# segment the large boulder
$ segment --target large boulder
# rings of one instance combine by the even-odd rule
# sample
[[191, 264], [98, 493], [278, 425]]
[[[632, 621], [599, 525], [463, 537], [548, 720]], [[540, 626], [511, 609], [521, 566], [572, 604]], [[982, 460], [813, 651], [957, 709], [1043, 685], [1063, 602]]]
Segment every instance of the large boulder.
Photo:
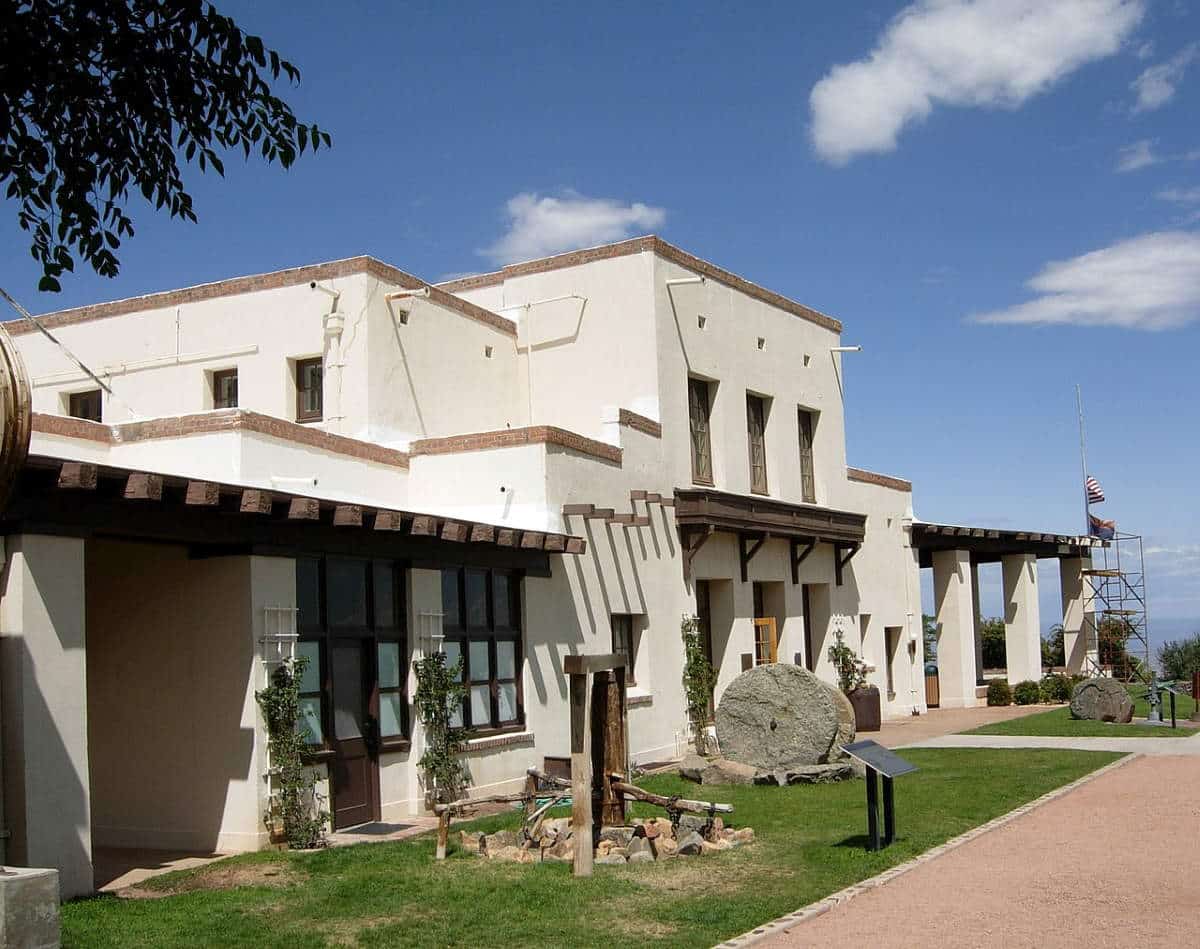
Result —
[[827, 763], [836, 752], [835, 744], [840, 733], [845, 734], [845, 712], [836, 701], [830, 688], [813, 674], [797, 666], [783, 663], [762, 665], [742, 673], [725, 689], [716, 712], [716, 725], [719, 744], [724, 757], [765, 771], [786, 773], [806, 765]]
[[1111, 678], [1094, 678], [1082, 681], [1075, 686], [1070, 703], [1070, 711], [1072, 718], [1108, 722], [1127, 723], [1131, 721], [1133, 714], [1133, 703], [1127, 690], [1123, 684]]
[[840, 750], [844, 746], [854, 742], [856, 735], [856, 718], [853, 706], [848, 697], [843, 693], [839, 687], [822, 682], [830, 693], [835, 705], [838, 715], [839, 724], [833, 747], [829, 757], [830, 761], [844, 760], [850, 757]]

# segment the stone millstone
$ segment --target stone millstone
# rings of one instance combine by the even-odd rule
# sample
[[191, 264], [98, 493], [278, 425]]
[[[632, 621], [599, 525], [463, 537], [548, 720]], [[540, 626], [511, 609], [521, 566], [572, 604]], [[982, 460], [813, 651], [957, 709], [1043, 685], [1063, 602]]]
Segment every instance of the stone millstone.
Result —
[[854, 742], [856, 734], [856, 720], [853, 706], [848, 698], [839, 687], [822, 682], [829, 692], [837, 710], [839, 722], [839, 726], [829, 758], [830, 762], [850, 759], [848, 755], [841, 751], [841, 747]]
[[1082, 681], [1074, 689], [1070, 703], [1070, 711], [1072, 718], [1108, 722], [1127, 723], [1132, 720], [1134, 706], [1126, 688], [1122, 683], [1110, 678], [1095, 678]]
[[828, 762], [843, 723], [841, 713], [830, 691], [823, 682], [803, 668], [788, 664], [766, 664], [741, 673], [724, 691], [716, 712], [716, 727], [719, 744], [723, 757], [769, 772], [786, 772], [804, 766]]

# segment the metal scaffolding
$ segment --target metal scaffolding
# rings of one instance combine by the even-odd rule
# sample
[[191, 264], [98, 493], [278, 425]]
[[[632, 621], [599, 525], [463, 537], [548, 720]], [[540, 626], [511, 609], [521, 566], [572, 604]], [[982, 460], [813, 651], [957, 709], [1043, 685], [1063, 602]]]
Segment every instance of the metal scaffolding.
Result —
[[[1142, 536], [1118, 531], [1108, 547], [1102, 548], [1102, 559], [1094, 553], [1092, 569], [1083, 570], [1085, 582], [1085, 603], [1083, 629], [1087, 642], [1084, 673], [1090, 675], [1110, 675], [1125, 682], [1142, 681], [1149, 685], [1151, 673], [1146, 584]], [[1103, 647], [1100, 639], [1101, 629], [1105, 624], [1118, 624], [1127, 637], [1125, 653], [1114, 655]]]

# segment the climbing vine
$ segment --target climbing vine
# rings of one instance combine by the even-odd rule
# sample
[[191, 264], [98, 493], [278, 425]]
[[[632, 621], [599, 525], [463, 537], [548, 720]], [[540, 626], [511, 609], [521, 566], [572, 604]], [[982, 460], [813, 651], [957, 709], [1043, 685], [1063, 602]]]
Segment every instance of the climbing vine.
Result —
[[470, 777], [459, 756], [466, 748], [466, 730], [454, 723], [467, 692], [461, 680], [463, 665], [461, 656], [452, 667], [447, 667], [445, 653], [436, 652], [419, 659], [414, 665], [417, 681], [414, 702], [417, 714], [425, 729], [425, 750], [418, 763], [424, 772], [427, 793], [432, 803], [448, 803], [461, 797]]
[[681, 621], [681, 632], [685, 653], [682, 679], [685, 692], [688, 714], [694, 733], [697, 754], [703, 755], [707, 753], [707, 729], [709, 709], [716, 680], [716, 673], [707, 657], [699, 620], [695, 615], [684, 614]]
[[836, 632], [836, 642], [828, 648], [827, 655], [836, 670], [841, 690], [848, 695], [865, 685], [867, 680], [867, 669], [865, 664], [844, 641], [843, 631], [839, 628]]
[[309, 849], [324, 845], [330, 815], [323, 807], [323, 800], [316, 790], [316, 775], [304, 764], [304, 756], [311, 734], [299, 713], [300, 683], [309, 662], [308, 657], [299, 657], [284, 661], [271, 675], [268, 686], [255, 694], [266, 724], [274, 790], [264, 819], [269, 829], [280, 823], [288, 846], [293, 849]]

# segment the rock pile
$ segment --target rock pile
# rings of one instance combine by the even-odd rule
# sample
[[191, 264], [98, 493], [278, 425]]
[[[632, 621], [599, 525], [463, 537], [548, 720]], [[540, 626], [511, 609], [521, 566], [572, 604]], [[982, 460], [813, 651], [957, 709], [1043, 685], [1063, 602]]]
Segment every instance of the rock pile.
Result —
[[809, 765], [793, 765], [782, 770], [768, 771], [722, 758], [705, 758], [690, 753], [679, 764], [680, 777], [705, 785], [798, 784], [822, 784], [851, 779], [856, 772], [849, 761], [839, 761]]
[[[635, 820], [631, 825], [602, 828], [594, 854], [594, 863], [601, 864], [651, 863], [658, 860], [715, 853], [747, 844], [754, 840], [753, 828], [727, 828], [720, 816], [706, 817], [683, 815], [675, 826], [666, 817]], [[491, 834], [462, 831], [462, 844], [465, 850], [495, 860], [528, 863], [547, 861], [573, 862], [576, 843], [568, 817], [545, 820], [534, 838], [525, 839], [520, 831], [501, 831]]]

